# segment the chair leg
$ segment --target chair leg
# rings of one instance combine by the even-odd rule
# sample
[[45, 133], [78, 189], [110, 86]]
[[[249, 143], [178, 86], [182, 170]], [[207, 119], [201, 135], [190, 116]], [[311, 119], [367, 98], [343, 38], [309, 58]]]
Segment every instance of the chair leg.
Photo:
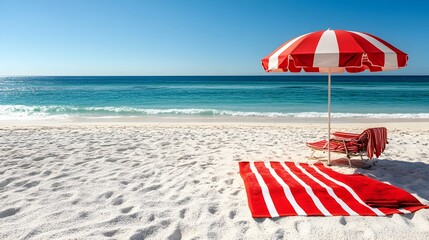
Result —
[[351, 161], [351, 157], [350, 159], [349, 155], [347, 155], [348, 163], [349, 161], [349, 166], [352, 167]]
[[350, 154], [349, 154], [345, 140], [341, 141], [343, 142], [343, 144], [346, 154], [349, 164], [350, 167], [352, 167]]
[[316, 150], [312, 149], [312, 152], [311, 155], [307, 158], [311, 160], [315, 160], [318, 159], [314, 156], [316, 152]]

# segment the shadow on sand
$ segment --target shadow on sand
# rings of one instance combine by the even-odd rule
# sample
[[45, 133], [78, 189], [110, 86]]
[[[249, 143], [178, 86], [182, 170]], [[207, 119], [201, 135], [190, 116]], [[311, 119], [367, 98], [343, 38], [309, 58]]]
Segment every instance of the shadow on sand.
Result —
[[429, 200], [429, 188], [427, 187], [429, 184], [429, 164], [421, 162], [414, 162], [399, 160], [380, 159], [375, 161], [376, 165], [368, 169], [356, 169], [355, 173], [360, 173], [377, 180], [383, 182], [387, 182], [395, 186], [403, 189], [424, 199]]

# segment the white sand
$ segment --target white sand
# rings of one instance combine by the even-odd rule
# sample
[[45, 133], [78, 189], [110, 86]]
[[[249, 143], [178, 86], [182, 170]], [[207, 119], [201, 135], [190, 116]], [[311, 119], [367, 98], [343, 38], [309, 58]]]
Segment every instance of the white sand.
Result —
[[[284, 217], [276, 219], [253, 219], [248, 208], [243, 182], [238, 172], [238, 161], [244, 160], [253, 161], [257, 160], [292, 161], [306, 162], [310, 151], [305, 145], [305, 141], [322, 139], [326, 134], [326, 124], [272, 123], [189, 123], [75, 123], [66, 125], [47, 123], [9, 123], [0, 124], [0, 239], [228, 239], [429, 239], [429, 210], [425, 209], [412, 214], [383, 217]], [[429, 123], [392, 122], [384, 124], [334, 124], [333, 129], [359, 132], [369, 126], [387, 126], [390, 143], [374, 169], [366, 170], [341, 165], [333, 166], [335, 170], [345, 173], [359, 172], [379, 180], [389, 182], [410, 192], [428, 205], [429, 195]]]

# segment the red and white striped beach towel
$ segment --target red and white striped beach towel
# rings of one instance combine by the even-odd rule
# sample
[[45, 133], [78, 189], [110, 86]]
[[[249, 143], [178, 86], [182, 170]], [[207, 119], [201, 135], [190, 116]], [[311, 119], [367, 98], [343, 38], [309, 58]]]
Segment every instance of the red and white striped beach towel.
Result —
[[239, 162], [240, 174], [243, 178], [247, 194], [249, 207], [253, 217], [305, 216], [347, 216], [351, 215], [370, 216], [383, 216], [398, 213], [410, 213], [429, 206], [424, 205], [409, 193], [399, 188], [375, 180], [360, 174], [347, 175], [336, 172], [320, 163], [312, 164], [285, 162]]

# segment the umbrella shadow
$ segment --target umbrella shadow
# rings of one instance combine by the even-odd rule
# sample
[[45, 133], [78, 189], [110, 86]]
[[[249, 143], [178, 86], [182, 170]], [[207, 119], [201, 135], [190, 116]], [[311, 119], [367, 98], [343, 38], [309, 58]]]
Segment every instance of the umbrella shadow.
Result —
[[421, 162], [414, 162], [399, 160], [384, 159], [376, 160], [376, 165], [369, 169], [365, 169], [359, 168], [355, 170], [355, 173], [359, 173], [367, 176], [382, 182], [386, 182], [397, 187], [401, 188], [426, 200], [428, 205], [429, 201], [429, 188], [427, 188], [429, 181], [429, 164]]

